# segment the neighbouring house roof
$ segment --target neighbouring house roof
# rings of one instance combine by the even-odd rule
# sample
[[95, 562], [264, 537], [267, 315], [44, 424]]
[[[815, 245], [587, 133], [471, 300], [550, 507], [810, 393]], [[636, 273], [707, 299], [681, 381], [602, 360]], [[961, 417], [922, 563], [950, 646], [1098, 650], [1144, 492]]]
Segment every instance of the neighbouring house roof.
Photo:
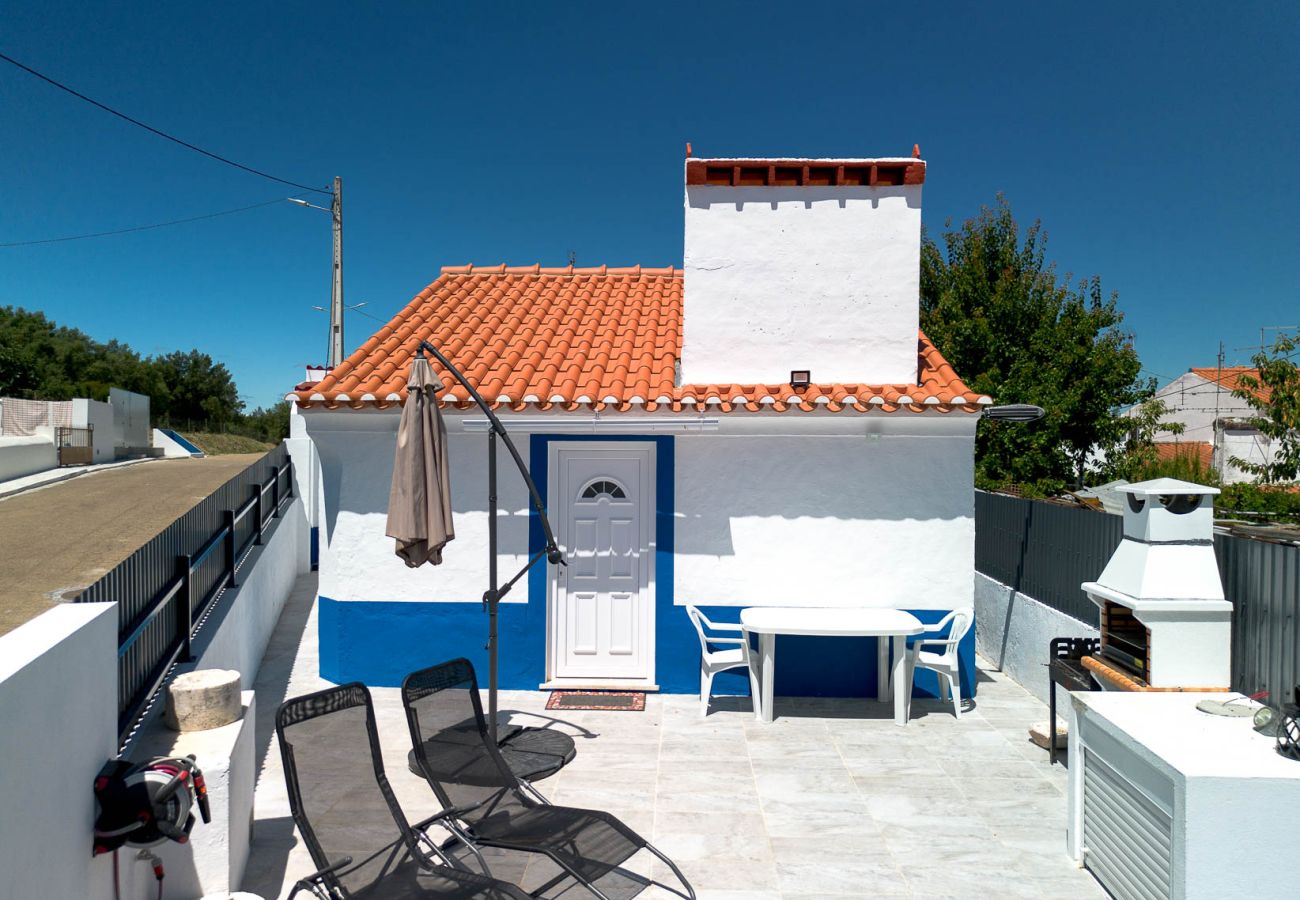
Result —
[[[1250, 367], [1224, 367], [1220, 369], [1216, 367], [1193, 367], [1190, 371], [1197, 376], [1211, 383], [1218, 382], [1225, 391], [1234, 391], [1242, 388], [1241, 378], [1246, 375], [1259, 379], [1259, 369]], [[1268, 400], [1269, 392], [1266, 386], [1252, 392], [1263, 400]]]
[[[386, 407], [405, 400], [407, 372], [419, 341], [426, 338], [452, 360], [491, 404], [512, 409], [643, 409], [650, 411], [816, 410], [977, 412], [991, 400], [971, 392], [924, 334], [918, 334], [918, 384], [814, 384], [798, 393], [788, 384], [744, 384], [674, 385], [683, 335], [683, 272], [673, 268], [560, 268], [471, 266], [444, 267], [439, 277], [320, 382], [301, 384], [286, 397], [304, 407]], [[447, 387], [442, 403], [464, 409], [469, 403], [468, 393], [434, 362]]]
[[1214, 450], [1212, 443], [1201, 441], [1182, 441], [1173, 440], [1158, 442], [1154, 444], [1157, 459], [1162, 462], [1185, 457], [1196, 459], [1203, 468], [1212, 468], [1214, 464], [1213, 460]]

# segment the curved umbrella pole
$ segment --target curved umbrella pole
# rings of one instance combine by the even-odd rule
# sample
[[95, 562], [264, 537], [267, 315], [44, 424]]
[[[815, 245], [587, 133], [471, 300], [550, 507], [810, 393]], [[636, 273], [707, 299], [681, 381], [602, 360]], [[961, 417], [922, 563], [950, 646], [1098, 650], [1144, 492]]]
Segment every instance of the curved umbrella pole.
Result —
[[[429, 352], [462, 385], [490, 422], [488, 437], [489, 586], [482, 598], [489, 615], [489, 713], [488, 720], [493, 744], [497, 742], [497, 661], [498, 603], [530, 568], [544, 556], [552, 565], [567, 565], [557, 544], [539, 492], [520, 454], [500, 420], [484, 399], [458, 368], [430, 342], [421, 339], [416, 350], [421, 356]], [[496, 462], [498, 437], [503, 441], [528, 489], [533, 507], [537, 511], [544, 534], [546, 547], [542, 552], [532, 556], [518, 573], [503, 585], [498, 583], [497, 562], [497, 515]]]

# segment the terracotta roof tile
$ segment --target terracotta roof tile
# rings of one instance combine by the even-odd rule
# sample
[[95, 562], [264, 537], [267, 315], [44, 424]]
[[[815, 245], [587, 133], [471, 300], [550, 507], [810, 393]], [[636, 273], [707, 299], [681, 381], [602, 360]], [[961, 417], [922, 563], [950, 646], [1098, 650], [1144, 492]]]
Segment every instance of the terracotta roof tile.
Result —
[[1196, 441], [1167, 441], [1154, 444], [1156, 457], [1161, 463], [1181, 458], [1195, 459], [1203, 468], [1213, 468], [1213, 446], [1210, 442]]
[[[1224, 367], [1220, 370], [1216, 367], [1193, 367], [1190, 372], [1211, 383], [1217, 382], [1222, 385], [1223, 389], [1230, 392], [1242, 388], [1241, 379], [1244, 375], [1259, 379], [1259, 369], [1250, 367]], [[1267, 387], [1262, 387], [1251, 392], [1266, 401], [1271, 394]]]
[[[682, 340], [682, 271], [675, 268], [444, 266], [441, 276], [319, 382], [301, 385], [287, 397], [304, 407], [387, 406], [405, 401], [407, 372], [418, 341], [427, 338], [457, 365], [491, 405], [513, 409], [643, 408], [649, 411], [739, 411], [974, 412], [990, 401], [971, 392], [922, 332], [918, 341], [918, 383], [897, 385], [815, 384], [798, 393], [788, 384], [674, 384]], [[435, 363], [435, 369], [446, 385], [444, 404], [467, 407], [468, 393]]]

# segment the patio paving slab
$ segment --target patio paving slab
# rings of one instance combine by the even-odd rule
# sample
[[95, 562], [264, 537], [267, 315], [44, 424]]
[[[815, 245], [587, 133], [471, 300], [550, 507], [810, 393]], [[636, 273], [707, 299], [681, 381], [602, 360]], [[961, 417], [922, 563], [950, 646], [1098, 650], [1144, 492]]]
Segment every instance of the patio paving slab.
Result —
[[[1047, 766], [1045, 753], [1027, 741], [1028, 724], [1046, 718], [1046, 709], [1014, 682], [981, 662], [979, 698], [957, 721], [948, 705], [917, 699], [910, 724], [901, 729], [876, 704], [855, 700], [781, 698], [777, 720], [767, 727], [755, 721], [747, 698], [719, 698], [703, 718], [695, 696], [650, 695], [645, 712], [545, 711], [546, 692], [503, 691], [499, 706], [510, 721], [561, 728], [576, 737], [577, 757], [568, 768], [536, 785], [552, 802], [607, 810], [647, 837], [682, 867], [701, 900], [843, 900], [850, 897], [979, 898], [1033, 897], [1104, 898], [1108, 895], [1086, 871], [1076, 869], [1065, 854], [1065, 769]], [[294, 879], [315, 869], [292, 824], [273, 727], [274, 708], [285, 698], [329, 686], [318, 674], [314, 576], [301, 579], [281, 618], [257, 679], [259, 776], [256, 792], [253, 848], [243, 888], [266, 898], [287, 898]], [[438, 809], [432, 791], [405, 767], [409, 742], [398, 689], [373, 688], [387, 774], [409, 819], [416, 822]], [[532, 887], [544, 882], [549, 865], [523, 854], [489, 854], [494, 874]], [[634, 869], [662, 875], [663, 865], [647, 858]], [[587, 892], [572, 888], [556, 896], [585, 898]]]

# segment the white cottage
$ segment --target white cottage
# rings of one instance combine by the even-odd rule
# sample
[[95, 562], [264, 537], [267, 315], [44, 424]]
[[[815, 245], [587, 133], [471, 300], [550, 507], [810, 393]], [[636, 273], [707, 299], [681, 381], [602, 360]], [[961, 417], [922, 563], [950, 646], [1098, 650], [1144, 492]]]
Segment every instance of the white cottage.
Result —
[[[450, 442], [456, 537], [440, 567], [405, 568], [384, 533], [395, 436], [410, 361], [420, 338], [438, 345], [494, 405], [528, 462], [562, 546], [606, 559], [595, 585], [571, 591], [562, 572], [538, 565], [501, 603], [501, 685], [506, 688], [613, 686], [691, 693], [698, 689], [698, 644], [682, 606], [696, 604], [718, 619], [735, 621], [742, 606], [893, 606], [932, 622], [952, 608], [971, 605], [973, 586], [973, 443], [981, 405], [917, 326], [923, 160], [915, 157], [884, 159], [686, 159], [684, 268], [449, 266], [388, 323], [324, 378], [293, 391], [292, 445], [310, 455], [319, 539], [320, 673], [331, 680], [396, 685], [411, 670], [463, 654], [484, 666], [486, 560], [485, 420], [451, 378], [443, 400]], [[875, 695], [874, 639], [782, 638], [777, 693], [807, 695]], [[523, 486], [506, 465], [501, 470], [500, 568], [510, 574], [543, 544]], [[974, 694], [973, 644], [969, 640], [962, 692]]]

